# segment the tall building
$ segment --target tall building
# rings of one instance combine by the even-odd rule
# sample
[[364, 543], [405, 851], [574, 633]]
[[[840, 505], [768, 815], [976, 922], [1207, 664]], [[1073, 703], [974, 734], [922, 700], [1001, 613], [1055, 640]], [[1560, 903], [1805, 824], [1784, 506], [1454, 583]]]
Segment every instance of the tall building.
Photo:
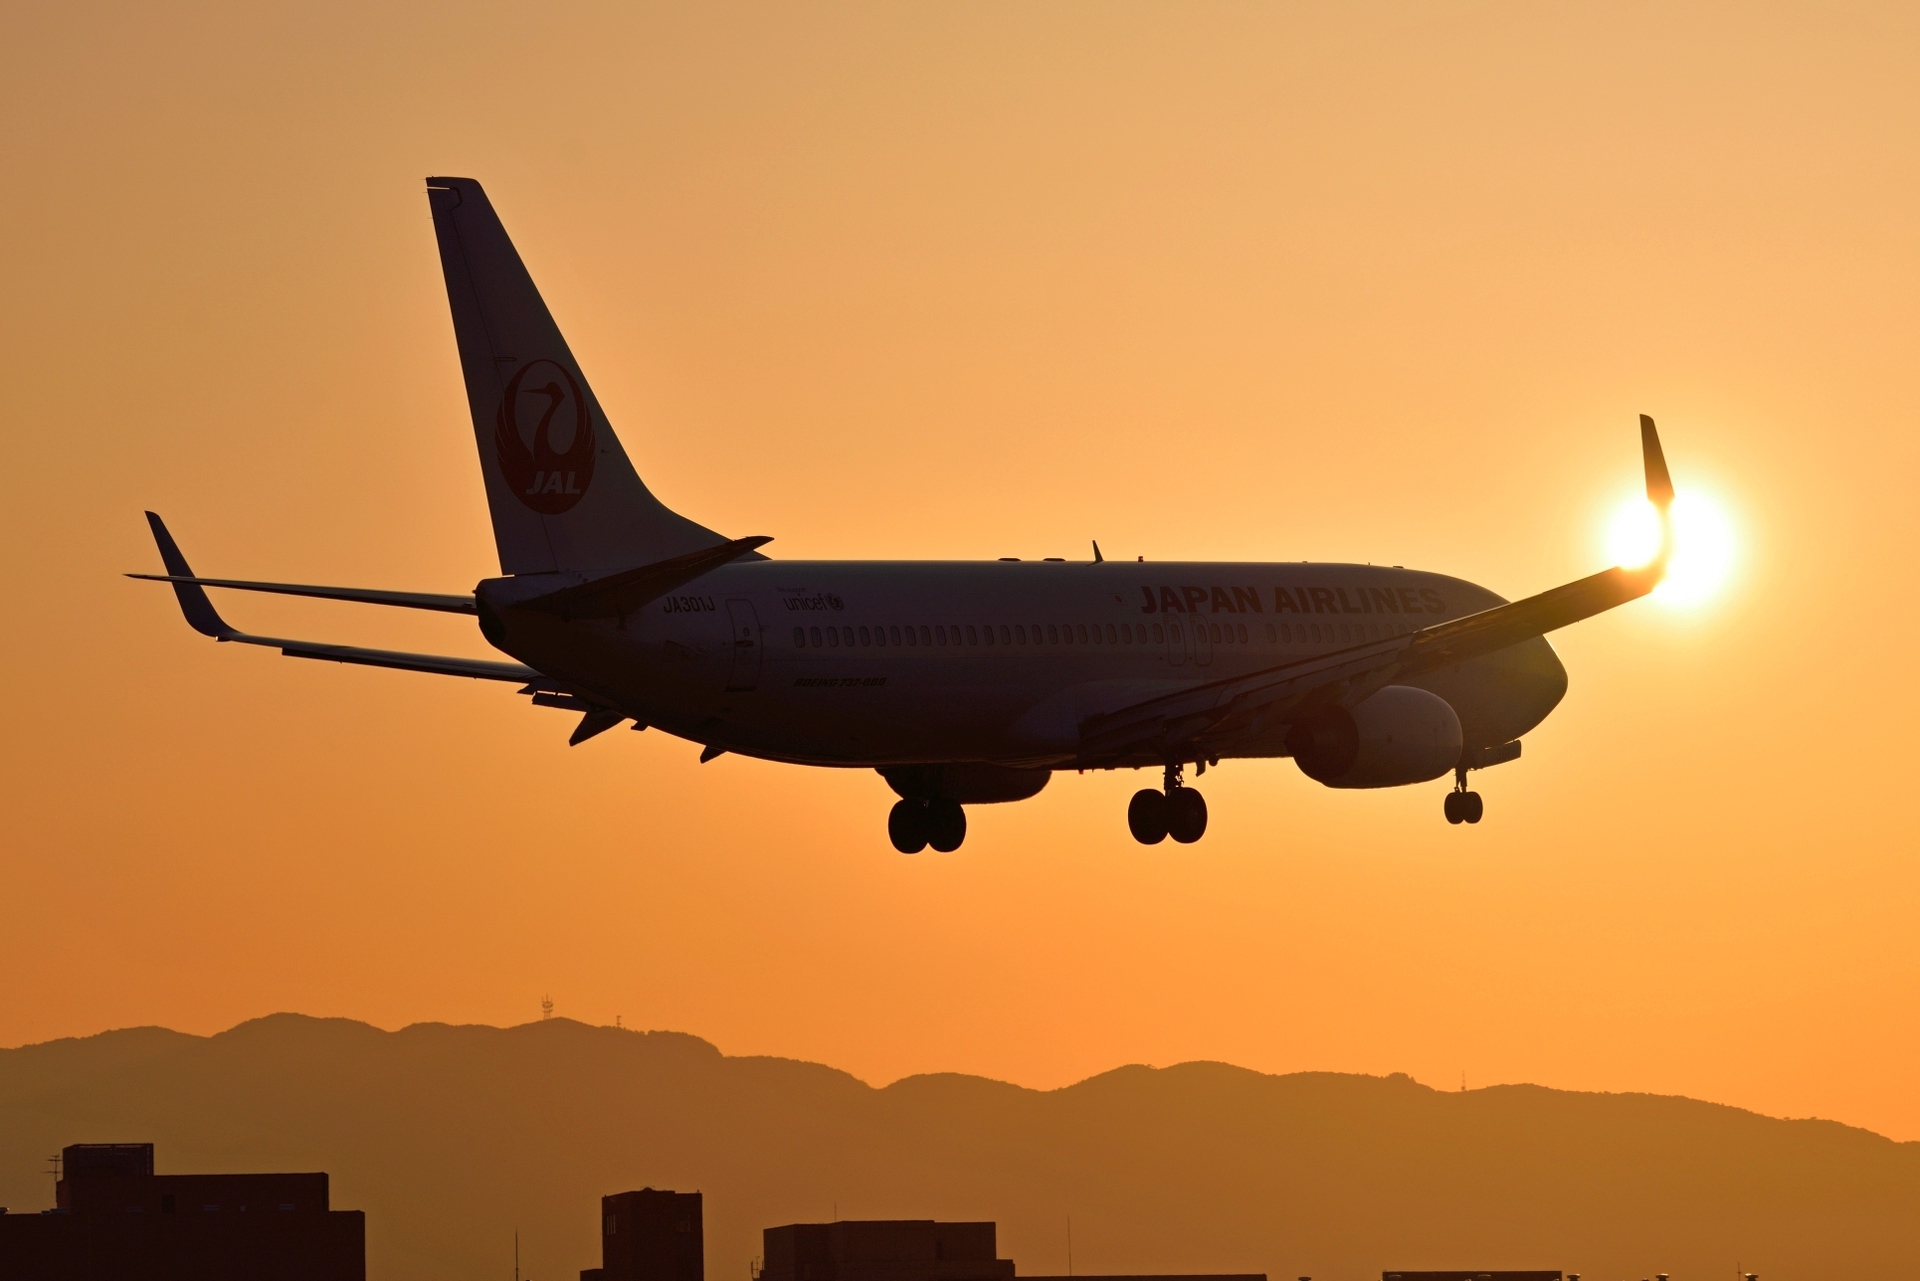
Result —
[[582, 1270], [581, 1281], [704, 1281], [702, 1194], [645, 1189], [602, 1197], [601, 1221], [602, 1267]]
[[9, 1281], [341, 1281], [365, 1281], [364, 1213], [331, 1210], [326, 1173], [155, 1175], [153, 1144], [84, 1144], [65, 1147], [54, 1209], [37, 1214], [0, 1214], [0, 1276]]

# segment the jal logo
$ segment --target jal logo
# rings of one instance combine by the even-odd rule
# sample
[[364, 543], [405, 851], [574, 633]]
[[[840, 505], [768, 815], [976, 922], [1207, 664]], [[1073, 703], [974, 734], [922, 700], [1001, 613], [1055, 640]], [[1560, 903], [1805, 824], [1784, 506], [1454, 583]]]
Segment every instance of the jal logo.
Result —
[[589, 409], [578, 382], [569, 370], [554, 361], [539, 358], [522, 366], [507, 383], [497, 417], [496, 452], [505, 481], [526, 507], [544, 515], [558, 515], [569, 510], [582, 499], [591, 483], [595, 461], [594, 434]]

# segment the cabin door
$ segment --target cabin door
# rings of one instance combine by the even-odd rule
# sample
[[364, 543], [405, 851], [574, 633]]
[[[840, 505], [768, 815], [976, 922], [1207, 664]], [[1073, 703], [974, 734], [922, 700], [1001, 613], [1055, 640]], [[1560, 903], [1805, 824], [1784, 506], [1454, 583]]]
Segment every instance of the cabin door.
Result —
[[1193, 657], [1196, 666], [1210, 666], [1213, 656], [1212, 632], [1208, 623], [1195, 617], [1190, 624], [1193, 635]]
[[731, 630], [731, 660], [727, 690], [732, 691], [750, 691], [755, 689], [761, 668], [762, 640], [756, 612], [750, 600], [732, 599], [727, 601]]

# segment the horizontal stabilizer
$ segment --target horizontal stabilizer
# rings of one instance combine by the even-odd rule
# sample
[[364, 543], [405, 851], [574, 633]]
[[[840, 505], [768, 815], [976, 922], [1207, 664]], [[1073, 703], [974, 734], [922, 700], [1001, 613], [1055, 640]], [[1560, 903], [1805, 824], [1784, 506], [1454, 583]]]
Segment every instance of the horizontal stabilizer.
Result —
[[516, 603], [515, 608], [538, 610], [567, 619], [592, 618], [620, 618], [667, 593], [749, 553], [772, 540], [770, 536], [755, 536], [727, 542]]
[[403, 592], [385, 590], [216, 579], [174, 574], [160, 575], [129, 573], [128, 578], [198, 586], [251, 591], [466, 614], [477, 614], [476, 600], [472, 595]]

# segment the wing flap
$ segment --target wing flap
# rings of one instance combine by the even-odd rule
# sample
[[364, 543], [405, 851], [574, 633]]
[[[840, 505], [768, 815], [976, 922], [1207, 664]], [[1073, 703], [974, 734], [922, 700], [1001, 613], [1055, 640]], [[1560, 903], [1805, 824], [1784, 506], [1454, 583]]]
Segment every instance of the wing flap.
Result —
[[553, 683], [536, 669], [517, 663], [376, 649], [261, 636], [232, 632], [220, 640], [276, 648], [285, 656], [436, 674], [537, 685], [544, 689]]

